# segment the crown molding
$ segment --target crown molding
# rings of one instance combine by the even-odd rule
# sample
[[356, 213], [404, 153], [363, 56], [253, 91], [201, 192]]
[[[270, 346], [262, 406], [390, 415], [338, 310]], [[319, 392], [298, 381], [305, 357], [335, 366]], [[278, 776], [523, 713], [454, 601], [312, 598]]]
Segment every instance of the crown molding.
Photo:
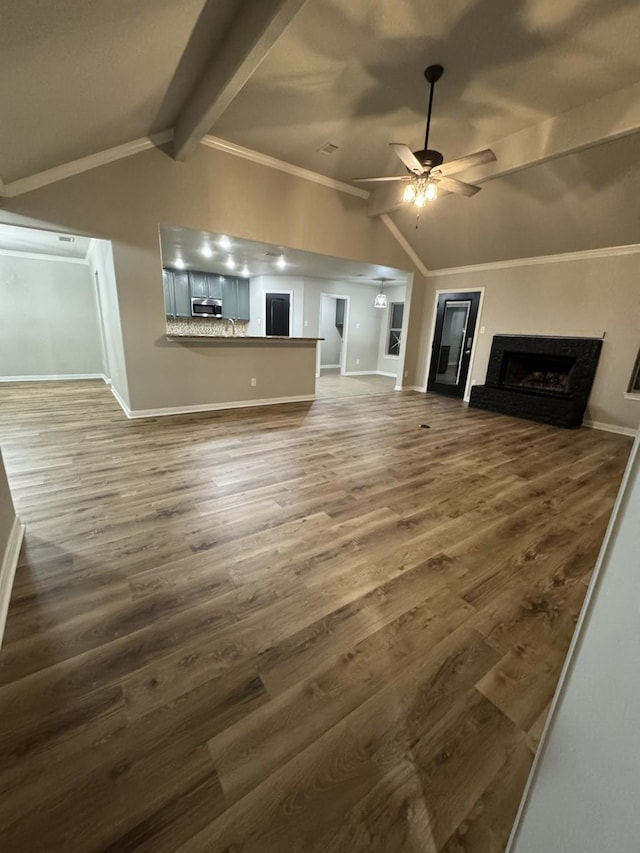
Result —
[[380, 218], [387, 227], [399, 244], [425, 278], [429, 275], [429, 271], [418, 255], [388, 214], [381, 214]]
[[354, 187], [351, 185], [275, 158], [235, 144], [214, 136], [206, 135], [201, 141], [202, 145], [246, 159], [258, 164], [284, 172], [363, 199], [368, 199], [370, 195], [369, 191]]
[[490, 270], [506, 269], [515, 267], [530, 266], [555, 262], [571, 262], [579, 260], [636, 254], [640, 253], [640, 244], [631, 244], [623, 246], [618, 246], [567, 253], [509, 260], [449, 268], [445, 268], [429, 271], [426, 275], [430, 278], [442, 276], [464, 274]]
[[26, 193], [91, 170], [100, 166], [126, 158], [170, 141], [173, 137], [173, 129], [147, 137], [143, 137], [103, 151], [59, 165], [47, 170], [7, 183], [0, 181], [0, 197], [10, 198]]

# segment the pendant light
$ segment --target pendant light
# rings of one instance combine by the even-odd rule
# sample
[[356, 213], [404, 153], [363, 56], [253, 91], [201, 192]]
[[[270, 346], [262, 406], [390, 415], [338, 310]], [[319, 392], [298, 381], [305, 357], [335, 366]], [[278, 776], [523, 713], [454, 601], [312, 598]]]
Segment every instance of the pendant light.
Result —
[[388, 307], [388, 298], [384, 291], [384, 284], [387, 279], [382, 278], [377, 281], [380, 281], [380, 289], [379, 293], [375, 296], [374, 303], [374, 308], [382, 308], [384, 309]]

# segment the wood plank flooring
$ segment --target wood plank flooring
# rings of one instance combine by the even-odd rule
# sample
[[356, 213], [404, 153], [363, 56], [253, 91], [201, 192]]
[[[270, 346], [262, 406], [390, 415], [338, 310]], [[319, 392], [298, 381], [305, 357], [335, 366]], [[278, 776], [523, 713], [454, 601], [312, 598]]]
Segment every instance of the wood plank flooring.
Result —
[[19, 515], [27, 528], [0, 658], [0, 849], [5, 853], [108, 851], [259, 851], [263, 853], [502, 853], [630, 450], [631, 439], [586, 429], [568, 431], [474, 410], [456, 401], [410, 393], [320, 400], [313, 404], [127, 422], [105, 385], [95, 382], [0, 385], [0, 442]]

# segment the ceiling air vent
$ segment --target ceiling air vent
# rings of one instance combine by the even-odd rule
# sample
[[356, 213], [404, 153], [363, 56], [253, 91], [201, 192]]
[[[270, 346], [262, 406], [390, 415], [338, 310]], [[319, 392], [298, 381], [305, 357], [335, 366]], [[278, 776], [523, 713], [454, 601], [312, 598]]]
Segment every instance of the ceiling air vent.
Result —
[[71, 243], [75, 242], [75, 237], [67, 235], [57, 235], [58, 242], [59, 241], [65, 243]]
[[324, 145], [317, 149], [317, 151], [326, 154], [332, 154], [338, 150], [339, 146], [330, 142], [324, 143]]

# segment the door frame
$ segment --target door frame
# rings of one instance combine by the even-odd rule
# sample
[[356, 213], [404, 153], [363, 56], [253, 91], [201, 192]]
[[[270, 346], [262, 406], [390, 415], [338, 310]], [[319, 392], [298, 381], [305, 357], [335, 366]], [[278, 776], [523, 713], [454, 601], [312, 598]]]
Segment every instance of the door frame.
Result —
[[429, 379], [437, 319], [438, 300], [441, 294], [454, 293], [469, 293], [476, 292], [480, 294], [476, 324], [476, 328], [473, 340], [466, 383], [463, 398], [463, 402], [469, 402], [472, 382], [472, 376], [477, 347], [478, 338], [480, 334], [480, 324], [483, 307], [485, 287], [471, 287], [459, 286], [454, 288], [436, 289], [433, 307], [433, 315], [425, 365], [424, 383], [420, 390], [426, 392]]
[[266, 336], [267, 322], [267, 297], [270, 295], [274, 295], [285, 294], [289, 295], [289, 337], [293, 337], [293, 307], [294, 291], [282, 288], [272, 289], [264, 291], [264, 300], [263, 304], [264, 310], [265, 329], [264, 333]]
[[[348, 334], [350, 310], [350, 296], [324, 292], [320, 292], [320, 300], [318, 304], [318, 335], [320, 322], [322, 298], [327, 297], [335, 300], [340, 299], [345, 300], [345, 309], [343, 329], [343, 339], [340, 360], [340, 375], [345, 376], [347, 360]], [[320, 377], [321, 355], [321, 346], [322, 342], [319, 340], [316, 349], [316, 378]]]

